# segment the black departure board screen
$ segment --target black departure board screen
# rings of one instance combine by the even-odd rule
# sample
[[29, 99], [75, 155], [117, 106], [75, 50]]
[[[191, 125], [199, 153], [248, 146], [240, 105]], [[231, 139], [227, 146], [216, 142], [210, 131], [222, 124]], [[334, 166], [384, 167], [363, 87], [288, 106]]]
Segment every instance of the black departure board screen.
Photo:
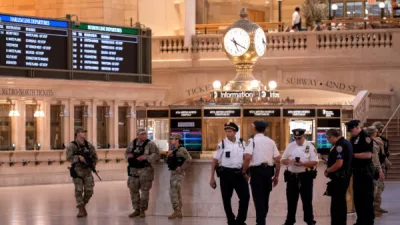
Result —
[[67, 49], [68, 43], [68, 22], [64, 21], [42, 19], [16, 16], [6, 15], [0, 14], [1, 23], [0, 24], [0, 65], [5, 66], [42, 68], [57, 69], [68, 69]]
[[81, 23], [79, 25], [75, 24], [73, 26], [72, 36], [73, 42], [73, 69], [76, 70], [119, 73], [138, 73], [138, 62], [137, 58], [138, 52], [138, 42], [139, 40], [137, 36], [138, 30], [133, 28], [128, 28], [112, 27], [101, 25], [96, 25]]

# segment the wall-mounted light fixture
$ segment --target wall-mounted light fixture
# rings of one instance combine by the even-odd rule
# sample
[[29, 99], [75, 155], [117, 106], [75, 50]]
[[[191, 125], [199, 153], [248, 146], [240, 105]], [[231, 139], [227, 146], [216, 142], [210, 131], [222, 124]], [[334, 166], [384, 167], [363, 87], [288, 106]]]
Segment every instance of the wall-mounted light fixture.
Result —
[[15, 104], [13, 104], [11, 99], [8, 98], [7, 101], [11, 106], [11, 111], [10, 109], [9, 116], [12, 117], [16, 117], [20, 116], [20, 115], [19, 111], [15, 108]]
[[39, 104], [38, 103], [36, 99], [33, 99], [33, 103], [34, 102], [36, 106], [36, 110], [34, 114], [34, 117], [45, 117], [45, 114], [43, 110], [41, 110], [41, 105]]

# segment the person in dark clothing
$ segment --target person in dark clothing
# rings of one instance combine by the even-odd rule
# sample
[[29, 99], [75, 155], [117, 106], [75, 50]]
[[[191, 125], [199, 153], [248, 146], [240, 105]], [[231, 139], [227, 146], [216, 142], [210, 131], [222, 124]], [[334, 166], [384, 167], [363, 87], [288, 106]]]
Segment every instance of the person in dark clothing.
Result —
[[347, 219], [347, 212], [346, 195], [347, 189], [349, 185], [351, 176], [351, 164], [353, 152], [351, 143], [341, 136], [339, 131], [335, 129], [331, 129], [326, 132], [326, 137], [329, 142], [333, 145], [330, 152], [328, 157], [327, 168], [324, 175], [332, 180], [328, 184], [327, 191], [327, 195], [331, 196], [331, 206], [330, 210], [331, 214], [331, 225], [346, 225]]

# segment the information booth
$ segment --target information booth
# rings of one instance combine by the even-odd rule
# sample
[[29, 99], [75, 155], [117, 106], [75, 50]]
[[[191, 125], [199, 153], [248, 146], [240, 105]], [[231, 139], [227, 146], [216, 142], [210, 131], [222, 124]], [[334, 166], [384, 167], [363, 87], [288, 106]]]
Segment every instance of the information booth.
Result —
[[[204, 119], [203, 120], [204, 128], [202, 132], [203, 136], [203, 150], [216, 150], [219, 142], [225, 138], [224, 124], [228, 122], [235, 122], [239, 127], [239, 131], [242, 127], [241, 122], [241, 107], [220, 107], [216, 106], [214, 107], [204, 107], [203, 112]], [[240, 136], [240, 132], [237, 133], [237, 138], [241, 137]]]
[[282, 123], [281, 118], [281, 108], [252, 108], [243, 108], [243, 126], [242, 133], [243, 139], [247, 141], [250, 137], [253, 129], [253, 125], [252, 125], [255, 120], [262, 120], [267, 121], [269, 125], [265, 131], [265, 135], [266, 135], [276, 142], [278, 149], [280, 148], [281, 137], [280, 128]]
[[170, 117], [171, 119], [170, 124], [171, 134], [178, 134], [182, 135], [182, 139], [183, 143], [187, 150], [192, 151], [202, 151], [202, 108], [172, 108], [170, 111]]
[[282, 128], [284, 136], [284, 141], [285, 145], [286, 145], [294, 140], [293, 137], [292, 130], [300, 128], [306, 130], [305, 135], [306, 139], [312, 143], [315, 143], [315, 124], [316, 108], [283, 108], [283, 124]]
[[318, 153], [323, 154], [329, 154], [330, 149], [332, 146], [328, 141], [325, 134], [327, 130], [332, 129], [341, 130], [341, 110], [339, 109], [317, 109], [317, 124], [316, 135], [317, 133], [316, 142], [316, 146], [318, 150]]

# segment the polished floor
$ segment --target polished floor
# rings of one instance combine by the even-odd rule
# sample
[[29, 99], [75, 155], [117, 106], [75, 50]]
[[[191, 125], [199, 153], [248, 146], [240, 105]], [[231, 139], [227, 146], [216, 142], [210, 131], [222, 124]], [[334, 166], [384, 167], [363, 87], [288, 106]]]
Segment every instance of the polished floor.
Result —
[[[54, 185], [11, 187], [0, 188], [0, 225], [129, 225], [133, 224], [142, 225], [221, 225], [226, 224], [225, 220], [221, 214], [221, 218], [210, 218], [190, 217], [169, 221], [166, 217], [160, 216], [149, 216], [144, 219], [131, 219], [127, 216], [131, 211], [131, 207], [128, 190], [126, 186], [126, 182], [101, 182], [96, 184], [95, 194], [88, 206], [89, 217], [80, 219], [75, 218], [76, 213], [75, 204], [73, 196], [73, 188], [72, 184]], [[400, 225], [400, 196], [398, 192], [400, 189], [400, 183], [387, 183], [383, 198], [384, 203], [383, 207], [391, 212], [380, 219], [376, 219], [376, 225]], [[284, 217], [268, 217], [267, 224], [276, 225], [281, 225], [284, 221]], [[331, 223], [329, 218], [324, 217], [322, 218], [316, 218], [318, 225], [327, 225]], [[248, 218], [247, 225], [255, 225], [255, 218]], [[354, 215], [348, 216], [348, 224], [353, 224], [354, 220]], [[297, 224], [304, 224], [299, 216]]]

